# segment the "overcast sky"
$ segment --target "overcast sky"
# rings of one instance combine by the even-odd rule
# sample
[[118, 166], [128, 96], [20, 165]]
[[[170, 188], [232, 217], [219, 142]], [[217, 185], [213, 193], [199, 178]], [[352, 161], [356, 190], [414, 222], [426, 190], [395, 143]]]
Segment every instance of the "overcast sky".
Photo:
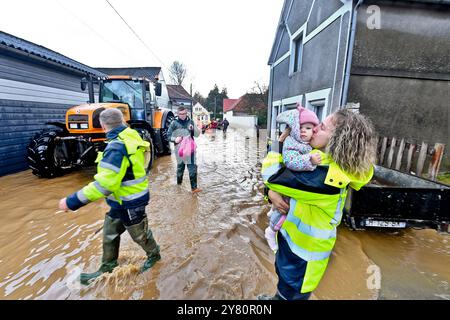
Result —
[[[12, 1], [0, 0], [0, 30], [49, 48], [92, 67], [132, 67], [155, 66], [169, 67], [174, 60], [180, 60], [188, 68], [188, 77], [183, 85], [188, 90], [192, 81], [194, 92], [198, 91], [205, 96], [216, 82], [220, 88], [227, 87], [230, 98], [237, 98], [249, 91], [254, 85], [254, 80], [267, 85], [269, 80], [269, 68], [267, 64], [284, 0], [108, 0], [150, 48], [154, 55], [138, 40], [105, 0], [16, 0]], [[163, 69], [167, 81], [169, 77], [168, 71]]]

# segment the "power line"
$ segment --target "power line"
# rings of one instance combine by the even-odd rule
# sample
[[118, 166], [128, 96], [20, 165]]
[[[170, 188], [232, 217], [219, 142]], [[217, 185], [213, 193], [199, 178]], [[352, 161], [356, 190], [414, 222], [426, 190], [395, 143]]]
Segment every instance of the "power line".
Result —
[[175, 80], [178, 76], [169, 68], [165, 65], [162, 61], [151, 49], [145, 42], [138, 34], [122, 16], [115, 7], [111, 4], [109, 0], [105, 0], [108, 4], [115, 12], [126, 25], [132, 32], [136, 37], [152, 55], [158, 60], [161, 64], [169, 73]]
[[142, 39], [137, 33], [127, 22], [114, 7], [109, 1], [110, 0], [105, 0], [109, 5], [121, 19], [126, 25], [133, 33], [138, 39], [147, 49], [161, 64], [164, 67], [171, 73], [172, 73], [169, 68], [167, 68], [163, 62], [159, 58], [150, 48]]
[[134, 57], [125, 52], [119, 47], [113, 44], [94, 29], [87, 23], [77, 15], [62, 4], [59, 0], [55, 0], [58, 4], [59, 6], [65, 10], [70, 14], [77, 20], [87, 28], [98, 37], [101, 39], [111, 47], [121, 53], [123, 56], [136, 62], [137, 61], [136, 57]]

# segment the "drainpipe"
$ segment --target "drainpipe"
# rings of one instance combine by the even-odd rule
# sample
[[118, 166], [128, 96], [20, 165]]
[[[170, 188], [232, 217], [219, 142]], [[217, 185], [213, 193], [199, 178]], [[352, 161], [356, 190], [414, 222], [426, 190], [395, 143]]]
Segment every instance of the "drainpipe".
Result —
[[272, 140], [272, 133], [271, 135], [272, 130], [271, 125], [272, 119], [273, 103], [272, 99], [273, 95], [273, 69], [271, 64], [270, 67], [270, 74], [269, 85], [268, 100], [267, 121], [267, 144], [271, 138]]
[[348, 94], [350, 77], [351, 69], [355, 38], [357, 21], [357, 11], [360, 5], [362, 4], [363, 0], [359, 0], [355, 6], [351, 22], [351, 27], [349, 44], [349, 48], [347, 57], [345, 75], [344, 79], [344, 83], [343, 94], [341, 98], [341, 106], [345, 106], [347, 103]]

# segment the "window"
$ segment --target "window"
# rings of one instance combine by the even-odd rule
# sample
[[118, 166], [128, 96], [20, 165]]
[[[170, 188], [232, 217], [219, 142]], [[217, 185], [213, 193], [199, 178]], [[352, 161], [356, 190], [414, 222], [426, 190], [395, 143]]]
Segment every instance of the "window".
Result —
[[309, 106], [307, 107], [313, 111], [314, 111], [319, 119], [319, 120], [323, 121], [324, 119], [325, 100], [315, 100], [317, 101], [312, 101], [308, 102]]
[[271, 130], [270, 137], [271, 135], [272, 139], [276, 139], [278, 137], [277, 132], [278, 126], [276, 120], [277, 117], [279, 113], [279, 108], [282, 106], [273, 106], [271, 122]]
[[287, 104], [283, 106], [283, 111], [289, 110], [297, 108], [297, 103], [292, 103], [294, 104]]
[[290, 56], [291, 54], [290, 63], [290, 75], [301, 71], [303, 54], [303, 32], [300, 32], [300, 33], [297, 37], [292, 39], [291, 44], [291, 49]]
[[305, 106], [310, 110], [314, 111], [318, 117], [321, 122], [328, 116], [330, 107], [330, 96], [332, 88], [323, 89], [305, 94]]
[[100, 99], [101, 102], [114, 102], [125, 103], [129, 104], [131, 108], [143, 108], [142, 82], [137, 81], [125, 80], [108, 80], [104, 82]]
[[301, 67], [303, 50], [303, 37], [301, 36], [294, 41], [294, 67], [293, 72], [296, 72], [301, 71]]

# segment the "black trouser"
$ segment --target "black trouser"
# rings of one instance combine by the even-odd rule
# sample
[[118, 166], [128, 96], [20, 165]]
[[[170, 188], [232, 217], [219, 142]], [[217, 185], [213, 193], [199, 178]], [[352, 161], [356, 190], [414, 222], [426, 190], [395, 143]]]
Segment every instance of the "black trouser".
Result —
[[281, 232], [277, 233], [278, 250], [276, 254], [275, 269], [278, 276], [277, 292], [283, 299], [290, 300], [308, 300], [312, 292], [306, 293], [300, 293], [306, 271], [307, 262], [296, 255], [292, 252], [286, 240], [283, 236]]
[[148, 222], [144, 206], [132, 209], [117, 209], [111, 208], [110, 212], [105, 217], [103, 233], [103, 255], [102, 262], [106, 263], [117, 260], [119, 255], [120, 239], [121, 234], [127, 230], [134, 241], [142, 247], [148, 256], [149, 256], [159, 253], [159, 247], [154, 239], [151, 231], [148, 227]]
[[189, 173], [191, 188], [193, 190], [197, 188], [197, 165], [194, 163], [187, 164], [186, 163], [182, 161], [178, 163], [177, 168], [177, 184], [181, 184], [182, 182], [185, 169], [185, 166], [187, 165]]

